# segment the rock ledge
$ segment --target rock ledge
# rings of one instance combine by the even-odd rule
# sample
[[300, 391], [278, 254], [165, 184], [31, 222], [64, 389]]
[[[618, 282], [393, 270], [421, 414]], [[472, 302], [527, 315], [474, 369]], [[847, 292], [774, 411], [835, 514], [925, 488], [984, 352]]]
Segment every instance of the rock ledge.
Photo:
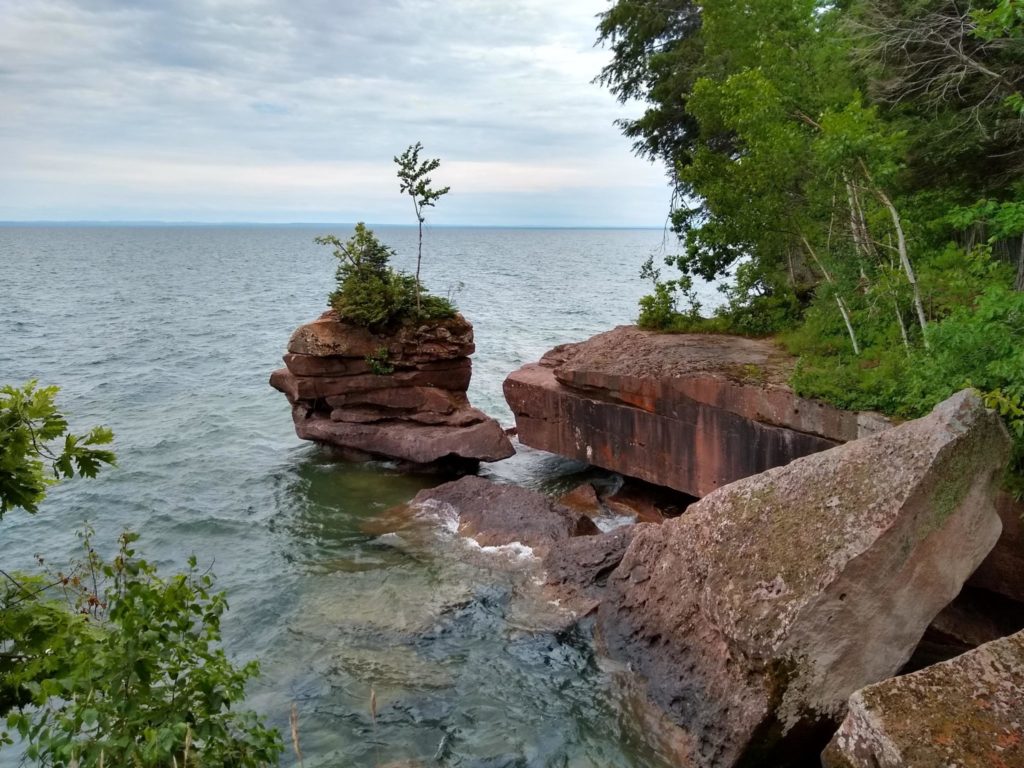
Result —
[[554, 348], [536, 364], [529, 364], [510, 374], [504, 385], [505, 396], [515, 415], [520, 442], [700, 497], [728, 483], [891, 426], [884, 416], [845, 411], [797, 395], [786, 385], [795, 361], [771, 341], [720, 335], [660, 334], [622, 325], [583, 342]]

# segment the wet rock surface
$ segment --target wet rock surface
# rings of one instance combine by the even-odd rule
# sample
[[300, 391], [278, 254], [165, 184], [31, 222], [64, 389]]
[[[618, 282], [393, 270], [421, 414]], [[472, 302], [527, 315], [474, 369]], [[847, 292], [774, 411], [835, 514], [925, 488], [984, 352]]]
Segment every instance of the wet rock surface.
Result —
[[796, 396], [786, 383], [795, 361], [770, 341], [716, 335], [658, 334], [625, 325], [578, 344], [565, 345], [549, 351], [539, 363], [524, 366], [507, 377], [504, 388], [522, 443], [700, 497], [730, 482], [887, 427], [890, 423], [876, 414], [848, 412]]
[[405, 325], [385, 335], [339, 322], [332, 311], [295, 330], [283, 359], [286, 367], [273, 372], [269, 383], [288, 397], [298, 437], [337, 447], [345, 457], [355, 460], [386, 458], [417, 466], [439, 464], [455, 467], [480, 461], [496, 461], [511, 456], [515, 450], [497, 422], [471, 406], [466, 395], [472, 370], [469, 356], [474, 350], [472, 325], [460, 315], [444, 320]]
[[678, 519], [640, 529], [609, 579], [598, 622], [609, 653], [641, 675], [649, 697], [685, 730], [688, 757], [699, 766], [786, 765], [809, 750], [821, 751], [855, 690], [893, 675], [909, 658], [929, 623], [954, 597], [997, 540], [1001, 526], [993, 504], [995, 486], [1007, 456], [1008, 439], [1000, 421], [973, 395], [964, 391], [942, 404], [929, 416], [738, 482], [704, 498]]
[[567, 599], [580, 598], [593, 601], [591, 610], [597, 607], [598, 602], [603, 598], [609, 575], [622, 561], [638, 530], [645, 526], [641, 524], [624, 526], [598, 535], [565, 540], [552, 547], [544, 559], [544, 568], [547, 574], [546, 583], [555, 596], [561, 591]]
[[956, 766], [960, 768], [1015, 768], [1024, 765], [1024, 632], [991, 642], [959, 657], [912, 674], [881, 682], [852, 694], [845, 720], [822, 756], [825, 768], [904, 768], [932, 766]]
[[419, 493], [410, 501], [410, 506], [436, 510], [439, 514], [456, 516], [458, 534], [473, 539], [482, 546], [504, 546], [517, 543], [530, 547], [539, 557], [547, 554], [553, 546], [576, 536], [590, 536], [599, 532], [592, 520], [584, 514], [556, 503], [543, 494], [519, 486], [499, 484], [476, 476], [468, 476]]

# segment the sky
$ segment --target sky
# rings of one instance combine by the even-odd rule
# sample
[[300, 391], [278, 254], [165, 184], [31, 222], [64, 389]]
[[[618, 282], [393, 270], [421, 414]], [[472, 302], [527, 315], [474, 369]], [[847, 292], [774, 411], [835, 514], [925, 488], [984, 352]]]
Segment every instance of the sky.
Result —
[[392, 158], [417, 140], [425, 144], [424, 156], [442, 159], [434, 180], [453, 189], [428, 215], [431, 225], [604, 226], [663, 226], [670, 197], [663, 170], [635, 156], [613, 121], [639, 114], [641, 105], [622, 105], [593, 80], [611, 54], [595, 44], [597, 16], [608, 0], [22, 0], [3, 0], [0, 10], [0, 221], [369, 222], [373, 224], [415, 224], [410, 200], [400, 196]]

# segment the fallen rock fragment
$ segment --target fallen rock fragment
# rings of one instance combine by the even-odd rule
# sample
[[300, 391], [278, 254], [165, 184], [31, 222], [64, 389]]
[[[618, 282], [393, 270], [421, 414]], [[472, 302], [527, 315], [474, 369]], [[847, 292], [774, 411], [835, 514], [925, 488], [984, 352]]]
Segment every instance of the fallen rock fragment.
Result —
[[1024, 632], [988, 643], [955, 659], [867, 687], [851, 695], [847, 716], [821, 758], [825, 768], [924, 768], [950, 766], [961, 768], [1019, 768], [1024, 765]]
[[929, 623], [955, 596], [998, 538], [1001, 526], [993, 504], [995, 488], [1008, 454], [1009, 440], [999, 419], [972, 393], [961, 392], [938, 406], [929, 416], [734, 483], [703, 498], [679, 518], [639, 530], [608, 583], [607, 596], [600, 609], [600, 627], [610, 655], [629, 664], [644, 679], [648, 695], [688, 734], [690, 758], [705, 768], [744, 765], [784, 765], [824, 746], [854, 691], [895, 674], [909, 658]]
[[561, 541], [551, 548], [544, 559], [544, 568], [547, 573], [546, 585], [561, 591], [568, 597], [581, 597], [594, 601], [593, 609], [602, 598], [610, 574], [622, 560], [642, 524], [624, 526], [596, 536], [586, 536]]

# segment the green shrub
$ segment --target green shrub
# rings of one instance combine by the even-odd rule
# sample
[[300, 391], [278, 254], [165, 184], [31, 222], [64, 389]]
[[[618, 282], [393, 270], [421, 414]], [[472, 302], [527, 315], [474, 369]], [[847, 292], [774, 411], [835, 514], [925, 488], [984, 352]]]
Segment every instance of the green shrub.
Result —
[[440, 297], [424, 295], [418, 306], [416, 277], [391, 269], [390, 260], [395, 251], [379, 241], [371, 230], [361, 222], [356, 225], [354, 235], [344, 243], [332, 235], [315, 238], [318, 244], [332, 246], [339, 261], [336, 275], [337, 287], [329, 296], [329, 302], [341, 321], [378, 331], [409, 321], [440, 319], [454, 316], [456, 311], [451, 302]]
[[365, 357], [365, 361], [374, 375], [385, 376], [394, 373], [395, 367], [391, 364], [389, 351], [387, 347], [380, 347], [376, 352]]
[[189, 570], [165, 580], [159, 577], [154, 566], [137, 557], [132, 546], [138, 535], [125, 532], [114, 560], [104, 561], [91, 546], [88, 534], [83, 536], [84, 559], [67, 573], [59, 572], [0, 589], [4, 610], [0, 618], [0, 636], [7, 638], [5, 659], [18, 658], [18, 663], [5, 662], [2, 690], [6, 703], [20, 705], [8, 715], [7, 722], [27, 744], [26, 757], [48, 766], [136, 766], [140, 768], [164, 768], [174, 765], [250, 768], [275, 765], [283, 747], [278, 732], [263, 725], [254, 713], [231, 708], [244, 697], [245, 682], [259, 673], [256, 661], [235, 668], [220, 646], [220, 617], [228, 607], [223, 594], [212, 593], [213, 576], [198, 570], [195, 556], [189, 559]]
[[937, 404], [965, 387], [974, 387], [984, 394], [989, 405], [1000, 411], [1015, 443], [1007, 484], [1015, 494], [1024, 496], [1024, 345], [1024, 293], [1011, 291], [1006, 285], [991, 285], [970, 304], [951, 309], [945, 319], [928, 326], [929, 349], [914, 347], [906, 351], [892, 337], [896, 330], [877, 321], [873, 327], [867, 314], [861, 325], [870, 343], [859, 358], [844, 348], [841, 328], [824, 307], [808, 311], [803, 327], [783, 337], [788, 349], [801, 358], [791, 382], [800, 395], [819, 398], [843, 408], [876, 410], [903, 418], [915, 418], [927, 413]]
[[[92, 547], [87, 533], [83, 538], [84, 558], [69, 569], [54, 572], [39, 558], [40, 572], [26, 575], [0, 570], [0, 713], [23, 740], [27, 760], [57, 768], [110, 766], [240, 768], [275, 765], [283, 746], [276, 731], [266, 728], [255, 714], [236, 708], [244, 697], [244, 683], [259, 671], [254, 662], [235, 668], [220, 646], [220, 616], [228, 608], [223, 594], [212, 593], [213, 576], [198, 571], [194, 556], [187, 572], [164, 579], [131, 548], [137, 536], [126, 532], [113, 561], [103, 561]], [[113, 464], [116, 456], [104, 447], [114, 439], [110, 430], [98, 427], [83, 435], [70, 434], [66, 417], [56, 408], [57, 387], [39, 388], [32, 382], [22, 388], [0, 388], [0, 515], [17, 507], [35, 514], [50, 484], [63, 477], [94, 477], [104, 464]], [[9, 734], [0, 730], [0, 746], [12, 743]]]

